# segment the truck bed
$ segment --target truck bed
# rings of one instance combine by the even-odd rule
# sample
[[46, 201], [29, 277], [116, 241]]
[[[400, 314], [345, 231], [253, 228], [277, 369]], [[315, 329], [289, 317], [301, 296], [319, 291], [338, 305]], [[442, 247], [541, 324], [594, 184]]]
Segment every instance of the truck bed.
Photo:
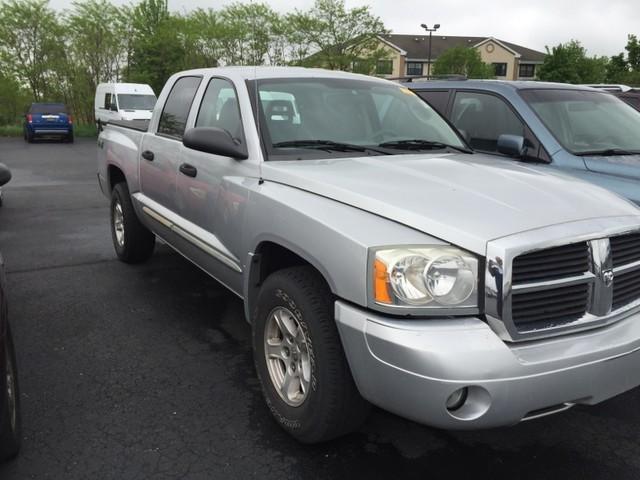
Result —
[[107, 124], [115, 125], [117, 126], [126, 128], [142, 132], [147, 132], [149, 127], [150, 120], [110, 120]]

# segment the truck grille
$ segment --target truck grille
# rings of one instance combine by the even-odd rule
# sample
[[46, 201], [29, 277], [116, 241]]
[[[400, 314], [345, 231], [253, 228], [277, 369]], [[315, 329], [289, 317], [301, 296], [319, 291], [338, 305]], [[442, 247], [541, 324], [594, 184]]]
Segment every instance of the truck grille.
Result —
[[583, 242], [542, 250], [519, 256], [514, 259], [512, 279], [513, 284], [519, 284], [544, 280], [546, 281], [571, 276], [580, 275], [590, 269], [590, 255], [587, 243]]
[[582, 317], [588, 308], [589, 290], [589, 284], [565, 285], [541, 290], [517, 289], [518, 286], [580, 276], [590, 271], [591, 258], [588, 243], [583, 242], [531, 252], [517, 257], [513, 260], [512, 276], [512, 283], [515, 288], [512, 299], [512, 319], [517, 327], [540, 328], [546, 325], [573, 321]]
[[618, 267], [640, 261], [640, 233], [636, 233], [613, 237], [610, 239], [613, 259], [613, 266]]
[[[640, 264], [638, 268], [629, 270], [614, 276], [613, 291], [613, 310], [616, 310], [629, 304], [640, 298]], [[623, 268], [627, 265], [633, 264], [640, 261], [640, 233], [629, 234], [613, 237], [610, 240], [612, 255], [613, 268]]]
[[511, 286], [505, 278], [505, 288], [509, 290], [505, 298], [502, 316], [510, 321], [518, 336], [561, 328], [568, 329], [574, 324], [594, 323], [615, 317], [631, 308], [640, 307], [640, 231], [608, 238], [575, 243], [527, 252], [513, 257], [511, 268]]

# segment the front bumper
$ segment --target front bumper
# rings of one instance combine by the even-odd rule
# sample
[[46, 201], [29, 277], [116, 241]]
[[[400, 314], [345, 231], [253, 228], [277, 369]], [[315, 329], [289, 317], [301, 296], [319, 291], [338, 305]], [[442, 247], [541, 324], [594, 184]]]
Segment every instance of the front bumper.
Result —
[[[425, 424], [447, 429], [476, 429], [512, 425], [524, 420], [563, 410], [575, 404], [595, 404], [640, 385], [640, 313], [605, 327], [549, 339], [513, 344], [504, 342], [480, 318], [468, 318], [433, 320], [395, 320], [337, 301], [335, 307], [337, 324], [354, 379], [362, 395], [373, 404], [404, 417]], [[447, 410], [446, 403], [450, 395], [463, 387], [468, 387], [467, 400], [458, 410]]]

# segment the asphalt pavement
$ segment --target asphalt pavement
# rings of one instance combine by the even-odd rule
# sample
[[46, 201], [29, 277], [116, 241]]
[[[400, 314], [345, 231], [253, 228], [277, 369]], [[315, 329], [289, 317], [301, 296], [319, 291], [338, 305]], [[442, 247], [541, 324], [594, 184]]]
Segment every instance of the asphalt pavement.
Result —
[[241, 301], [165, 245], [160, 247], [148, 263], [138, 266], [123, 265], [115, 258], [108, 225], [108, 204], [96, 185], [96, 141], [79, 139], [75, 144], [41, 143], [28, 145], [20, 139], [0, 139], [0, 161], [11, 167], [14, 179], [4, 189], [4, 204], [0, 209], [0, 248], [7, 262], [9, 310], [18, 355], [24, 434], [22, 455], [0, 468], [1, 480], [48, 479], [282, 479], [397, 478], [640, 479], [640, 393], [637, 389], [594, 407], [577, 407], [565, 413], [503, 429], [479, 432], [445, 432], [423, 427], [376, 409], [360, 431], [324, 445], [304, 446], [291, 439], [274, 423], [261, 397], [251, 358], [249, 326], [244, 322]]

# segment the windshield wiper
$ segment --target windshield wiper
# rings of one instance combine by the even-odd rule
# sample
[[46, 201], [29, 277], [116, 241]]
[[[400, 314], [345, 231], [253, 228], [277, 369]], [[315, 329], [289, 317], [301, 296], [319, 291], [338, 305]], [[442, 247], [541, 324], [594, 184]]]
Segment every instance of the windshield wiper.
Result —
[[273, 144], [273, 148], [296, 148], [315, 149], [337, 151], [349, 151], [366, 152], [371, 151], [385, 155], [390, 155], [390, 152], [373, 147], [325, 140], [294, 140], [292, 141], [286, 141]]
[[465, 153], [473, 153], [472, 151], [466, 148], [451, 145], [440, 142], [418, 139], [414, 139], [410, 140], [401, 140], [385, 142], [378, 145], [379, 147], [403, 150], [417, 150], [440, 149], [450, 148]]
[[576, 153], [577, 156], [615, 156], [636, 155], [640, 154], [640, 151], [619, 149], [620, 148], [610, 148], [608, 149], [596, 150]]

